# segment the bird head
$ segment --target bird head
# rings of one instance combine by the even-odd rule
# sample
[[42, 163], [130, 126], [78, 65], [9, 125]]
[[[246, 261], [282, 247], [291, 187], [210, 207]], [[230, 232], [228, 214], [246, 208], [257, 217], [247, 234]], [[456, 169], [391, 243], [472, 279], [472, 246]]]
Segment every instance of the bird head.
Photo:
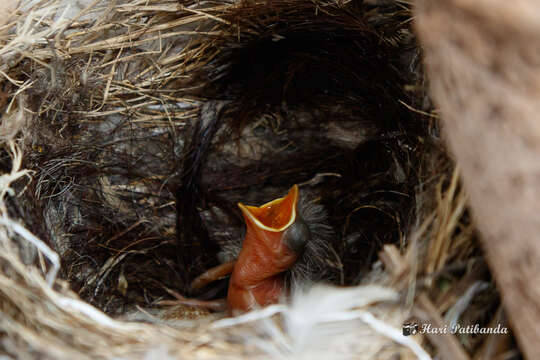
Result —
[[294, 185], [285, 197], [279, 198], [259, 206], [249, 206], [239, 203], [239, 206], [242, 211], [247, 226], [246, 238], [244, 242], [244, 246], [248, 245], [246, 241], [264, 244], [273, 252], [293, 253], [297, 256], [302, 252], [310, 238], [310, 232], [308, 227], [298, 212], [299, 192], [298, 186]]

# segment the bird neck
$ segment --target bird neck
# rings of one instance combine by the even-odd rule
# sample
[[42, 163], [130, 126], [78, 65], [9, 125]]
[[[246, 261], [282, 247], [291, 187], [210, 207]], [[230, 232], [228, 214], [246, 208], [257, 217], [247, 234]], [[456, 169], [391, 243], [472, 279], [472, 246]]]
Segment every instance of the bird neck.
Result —
[[244, 243], [233, 272], [233, 279], [239, 284], [243, 286], [254, 286], [261, 282], [287, 270], [294, 264], [297, 259], [297, 254], [288, 248], [283, 241], [283, 232], [270, 232], [258, 229], [248, 227], [244, 241]]
[[231, 276], [228, 295], [228, 308], [246, 311], [255, 307], [277, 302], [284, 290], [284, 272], [290, 268], [297, 260], [297, 255], [282, 242], [282, 232], [261, 232], [248, 226], [243, 246]]

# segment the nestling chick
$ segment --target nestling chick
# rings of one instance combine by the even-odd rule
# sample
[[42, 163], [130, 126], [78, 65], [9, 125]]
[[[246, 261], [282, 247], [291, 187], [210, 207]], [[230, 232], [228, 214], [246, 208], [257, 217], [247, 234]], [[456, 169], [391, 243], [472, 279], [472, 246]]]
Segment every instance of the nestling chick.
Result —
[[227, 307], [230, 312], [246, 311], [276, 302], [286, 295], [291, 284], [308, 283], [324, 279], [330, 282], [339, 266], [339, 260], [333, 253], [329, 242], [332, 232], [326, 221], [326, 215], [322, 207], [306, 201], [306, 196], [301, 196], [298, 185], [294, 185], [285, 196], [259, 206], [247, 206], [241, 203], [239, 205], [246, 223], [246, 231], [243, 242], [227, 249], [235, 257], [235, 261], [225, 263], [204, 273], [193, 282], [192, 287], [200, 288], [232, 271], [227, 298]]
[[247, 229], [242, 248], [230, 279], [227, 302], [229, 310], [249, 310], [258, 305], [262, 306], [277, 302], [282, 295], [285, 287], [284, 273], [295, 263], [312, 236], [305, 222], [297, 212], [298, 194], [298, 186], [294, 185], [286, 197], [277, 199], [258, 207], [239, 204], [246, 223]]

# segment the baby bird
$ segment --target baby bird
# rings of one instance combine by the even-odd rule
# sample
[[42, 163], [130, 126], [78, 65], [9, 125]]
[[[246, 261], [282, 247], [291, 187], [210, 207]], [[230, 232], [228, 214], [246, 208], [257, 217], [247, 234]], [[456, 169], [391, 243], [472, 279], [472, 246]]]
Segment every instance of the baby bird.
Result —
[[231, 245], [228, 250], [236, 259], [213, 268], [196, 278], [192, 284], [192, 289], [200, 289], [210, 282], [219, 279], [232, 272], [229, 283], [227, 298], [227, 308], [230, 313], [244, 312], [274, 303], [286, 296], [290, 287], [321, 280], [331, 281], [340, 266], [339, 260], [329, 242], [333, 233], [326, 221], [326, 214], [323, 207], [307, 200], [307, 196], [301, 196], [298, 185], [294, 185], [285, 196], [259, 206], [249, 206], [239, 203], [246, 225], [246, 232], [241, 246]]

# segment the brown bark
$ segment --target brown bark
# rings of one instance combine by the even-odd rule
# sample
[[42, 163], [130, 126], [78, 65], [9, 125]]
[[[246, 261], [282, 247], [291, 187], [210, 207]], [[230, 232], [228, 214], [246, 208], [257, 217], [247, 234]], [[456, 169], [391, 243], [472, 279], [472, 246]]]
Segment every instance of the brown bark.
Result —
[[483, 248], [502, 295], [503, 301], [521, 349], [528, 359], [540, 359], [540, 5], [537, 0], [416, 0], [416, 28], [425, 52], [425, 62], [430, 80], [431, 93], [440, 108], [447, 141], [462, 171], [463, 182], [469, 194], [472, 211], [482, 235]]

